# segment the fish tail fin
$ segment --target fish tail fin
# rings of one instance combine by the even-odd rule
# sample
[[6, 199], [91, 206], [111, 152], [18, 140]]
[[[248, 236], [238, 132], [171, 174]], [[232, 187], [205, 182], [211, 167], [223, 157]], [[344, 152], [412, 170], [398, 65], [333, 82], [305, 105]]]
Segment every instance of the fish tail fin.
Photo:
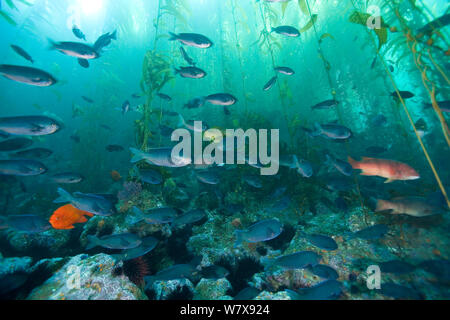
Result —
[[180, 69], [177, 69], [175, 66], [174, 68], [174, 72], [176, 75], [180, 73]]
[[174, 33], [170, 32], [169, 33], [170, 36], [169, 41], [174, 41], [178, 39], [178, 35]]
[[56, 42], [49, 38], [47, 38], [47, 39], [49, 43], [48, 50], [55, 50], [56, 46]]
[[314, 134], [319, 135], [322, 133], [322, 128], [320, 124], [316, 122], [314, 123], [314, 127], [315, 129]]
[[115, 30], [111, 35], [110, 37], [115, 40], [117, 40], [117, 30]]
[[344, 233], [342, 237], [343, 237], [344, 241], [348, 241], [354, 239], [355, 237], [354, 233], [350, 231], [348, 231]]
[[242, 245], [242, 243], [244, 239], [244, 231], [242, 230], [237, 230], [235, 231], [236, 241], [234, 245], [235, 248]]
[[181, 113], [179, 115], [179, 121], [178, 126], [180, 127], [184, 127], [186, 124], [184, 119]]
[[291, 300], [300, 300], [300, 295], [295, 291], [287, 289], [285, 289], [286, 294], [290, 297]]
[[96, 236], [90, 235], [87, 236], [88, 243], [85, 249], [88, 250], [92, 249], [93, 248], [98, 246], [99, 239]]
[[376, 201], [376, 205], [375, 212], [392, 212], [392, 208], [393, 209], [389, 201], [379, 199]]
[[134, 148], [130, 148], [130, 150], [133, 154], [133, 158], [131, 160], [132, 163], [136, 163], [144, 159], [145, 158], [143, 152], [139, 150]]
[[144, 220], [144, 215], [142, 211], [138, 208], [135, 206], [133, 206], [132, 211], [133, 212], [135, 216], [133, 217], [127, 216], [127, 223], [131, 224], [132, 225], [136, 224], [143, 220]]
[[359, 169], [359, 162], [353, 159], [352, 157], [348, 156], [348, 161], [350, 165], [351, 165], [353, 169]]
[[61, 188], [58, 188], [57, 192], [61, 196], [55, 200], [54, 199], [54, 203], [62, 203], [71, 202], [72, 200], [72, 195], [68, 192]]

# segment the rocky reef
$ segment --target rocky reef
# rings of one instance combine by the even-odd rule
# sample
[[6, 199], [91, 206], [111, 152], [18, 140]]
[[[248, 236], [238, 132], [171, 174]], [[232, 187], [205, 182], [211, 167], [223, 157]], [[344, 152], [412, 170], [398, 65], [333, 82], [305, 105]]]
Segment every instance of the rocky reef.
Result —
[[145, 293], [134, 284], [126, 277], [121, 275], [116, 276], [114, 271], [117, 267], [115, 260], [109, 256], [104, 254], [101, 254], [90, 257], [86, 255], [81, 255], [74, 257], [42, 285], [34, 289], [28, 297], [29, 300], [139, 300], [146, 299]]

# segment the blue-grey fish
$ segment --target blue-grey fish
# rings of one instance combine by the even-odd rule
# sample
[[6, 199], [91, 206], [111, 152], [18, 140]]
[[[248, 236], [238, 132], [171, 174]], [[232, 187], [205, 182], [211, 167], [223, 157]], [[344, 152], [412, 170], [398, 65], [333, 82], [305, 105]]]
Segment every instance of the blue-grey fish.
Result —
[[0, 230], [3, 229], [10, 228], [19, 231], [29, 233], [38, 233], [46, 231], [50, 229], [51, 227], [50, 223], [45, 219], [39, 216], [33, 215], [12, 215], [6, 217], [0, 216]]
[[267, 241], [277, 238], [281, 233], [283, 229], [282, 223], [277, 219], [270, 219], [268, 220], [264, 220], [256, 223], [244, 230], [236, 230], [235, 232], [236, 240], [235, 247], [240, 245], [243, 241], [253, 243]]
[[54, 203], [71, 203], [75, 207], [80, 210], [85, 211], [91, 213], [95, 215], [104, 216], [110, 216], [116, 213], [116, 209], [113, 202], [106, 198], [99, 195], [91, 194], [85, 194], [78, 192], [76, 192], [72, 195], [63, 189], [58, 187], [58, 192], [60, 197], [55, 200]]
[[172, 99], [169, 95], [162, 93], [157, 93], [157, 96], [164, 100], [169, 101], [173, 100]]
[[[266, 167], [261, 163], [259, 157], [255, 162], [254, 160], [247, 156], [245, 156], [245, 162], [250, 166], [259, 169]], [[248, 179], [247, 180], [249, 181], [244, 181], [255, 187], [258, 188], [262, 187], [262, 184], [258, 177], [255, 178], [254, 181], [250, 181], [252, 180], [251, 176], [248, 176], [244, 177], [244, 180]], [[224, 150], [227, 154], [230, 152], [230, 148], [227, 148], [227, 146], [225, 146], [225, 150]], [[255, 181], [257, 183], [254, 185], [252, 185]], [[239, 149], [235, 152], [239, 153]], [[260, 187], [256, 186], [259, 185], [260, 185]]]
[[207, 279], [211, 279], [216, 280], [224, 278], [228, 276], [229, 275], [229, 271], [225, 268], [220, 266], [213, 265], [211, 266], [205, 267], [201, 269], [201, 272], [202, 278]]
[[442, 280], [448, 282], [450, 281], [450, 261], [443, 259], [437, 259], [433, 260], [427, 260], [420, 263], [421, 264], [418, 265], [426, 271], [433, 274], [434, 275], [440, 280]]
[[296, 72], [292, 69], [288, 67], [276, 67], [275, 70], [276, 71], [279, 73], [286, 75], [294, 75], [295, 73]]
[[280, 155], [279, 160], [279, 165], [285, 167], [292, 169], [298, 168], [297, 167], [298, 163], [298, 159], [296, 155]]
[[274, 192], [270, 197], [270, 199], [277, 199], [283, 195], [284, 195], [287, 190], [287, 187], [281, 186], [283, 187], [277, 187], [277, 190], [276, 188]]
[[301, 232], [300, 235], [305, 238], [312, 244], [317, 247], [323, 250], [330, 251], [332, 251], [337, 250], [338, 246], [334, 239], [328, 236], [317, 234], [308, 234]]
[[88, 60], [86, 59], [84, 59], [78, 58], [78, 61], [79, 65], [83, 67], [84, 68], [89, 68], [90, 66], [90, 64]]
[[75, 25], [72, 27], [72, 31], [75, 36], [79, 39], [84, 40], [86, 41], [86, 37], [82, 31], [76, 26]]
[[172, 280], [188, 278], [192, 278], [198, 271], [195, 265], [191, 264], [177, 264], [160, 271], [152, 276], [147, 276], [143, 279], [145, 279], [146, 287], [145, 285], [146, 290], [152, 288], [154, 282], [161, 281], [168, 281]]
[[339, 102], [333, 99], [331, 100], [327, 100], [319, 103], [311, 107], [311, 109], [315, 110], [316, 109], [329, 109], [335, 107], [339, 104]]
[[197, 171], [196, 174], [197, 179], [201, 182], [206, 184], [215, 185], [219, 184], [220, 180], [219, 176], [214, 172], [206, 170], [202, 170], [204, 171]]
[[373, 226], [372, 226], [350, 234], [348, 239], [358, 238], [366, 240], [374, 240], [379, 239], [383, 237], [387, 234], [389, 230], [386, 224], [378, 224]]
[[192, 224], [200, 221], [206, 217], [207, 216], [205, 211], [201, 209], [193, 209], [175, 218], [173, 222], [172, 223], [172, 227], [178, 227], [183, 225]]
[[92, 235], [87, 236], [88, 243], [85, 250], [89, 250], [95, 247], [99, 246], [110, 249], [132, 249], [137, 247], [143, 242], [137, 235], [130, 233], [126, 233], [122, 234], [109, 235], [99, 238]]
[[32, 148], [34, 149], [30, 149], [16, 152], [10, 155], [11, 156], [9, 157], [23, 159], [21, 158], [30, 159], [45, 159], [49, 157], [53, 154], [53, 151], [46, 148]]
[[19, 55], [25, 59], [32, 63], [34, 63], [34, 61], [32, 57], [22, 48], [16, 45], [11, 45], [11, 48]]
[[313, 137], [320, 136], [334, 140], [342, 140], [349, 139], [353, 135], [351, 130], [348, 128], [344, 126], [337, 124], [322, 124], [315, 123], [315, 130], [309, 134]]
[[155, 238], [150, 236], [150, 237], [145, 238], [141, 239], [141, 244], [134, 248], [128, 249], [125, 250], [118, 254], [113, 254], [112, 257], [119, 261], [125, 261], [135, 259], [143, 256], [147, 254], [153, 250], [157, 245], [159, 241]]
[[276, 201], [275, 202], [273, 205], [268, 208], [268, 212], [275, 213], [279, 213], [283, 212], [288, 209], [291, 203], [291, 197], [287, 195]]
[[[450, 100], [446, 100], [444, 101], [437, 101], [438, 106], [442, 112], [449, 113], [450, 113]], [[432, 104], [428, 103], [425, 103], [424, 105], [425, 109], [433, 108]]]
[[48, 171], [45, 165], [38, 161], [34, 160], [18, 159], [20, 160], [0, 160], [0, 175], [21, 176], [34, 176], [42, 174]]
[[203, 78], [207, 76], [207, 73], [203, 70], [199, 68], [191, 66], [187, 67], [180, 67], [179, 69], [175, 68], [175, 74], [179, 74], [180, 76], [184, 78], [199, 79]]
[[413, 272], [416, 268], [415, 266], [409, 263], [399, 260], [391, 260], [389, 261], [377, 263], [377, 264], [380, 268], [381, 271], [387, 273], [400, 274], [404, 274]]
[[187, 53], [183, 47], [180, 47], [180, 51], [184, 60], [190, 65], [195, 66], [196, 64], [193, 60]]
[[63, 172], [65, 173], [61, 173], [55, 174], [53, 175], [49, 178], [51, 182], [59, 184], [76, 184], [82, 182], [85, 178], [80, 174], [72, 172]]
[[380, 293], [383, 295], [394, 298], [395, 299], [403, 299], [420, 300], [422, 299], [420, 293], [413, 289], [408, 287], [396, 284], [392, 282], [388, 282], [381, 285], [381, 288]]
[[172, 223], [177, 217], [178, 212], [175, 209], [167, 207], [155, 208], [145, 211], [147, 212], [143, 212], [138, 208], [133, 206], [133, 212], [136, 217], [132, 223], [137, 223], [143, 221], [148, 224], [165, 224]]
[[94, 100], [90, 98], [85, 96], [81, 96], [81, 98], [85, 101], [89, 103], [94, 103]]
[[337, 300], [342, 293], [342, 284], [338, 281], [331, 279], [332, 280], [327, 280], [316, 285], [312, 287], [300, 289], [296, 291], [289, 290], [285, 290], [292, 300]]
[[0, 65], [0, 74], [6, 78], [17, 82], [40, 87], [48, 87], [53, 85], [57, 83], [57, 80], [50, 74], [42, 70], [36, 68], [20, 66], [12, 65]]
[[130, 150], [133, 154], [132, 163], [135, 163], [144, 160], [149, 164], [164, 167], [183, 167], [192, 163], [190, 158], [180, 156], [180, 155], [172, 157], [172, 148], [160, 148], [150, 149], [147, 153], [134, 148], [130, 148]]
[[306, 178], [310, 178], [314, 173], [311, 163], [309, 161], [302, 159], [298, 160], [298, 159], [295, 155], [295, 157], [297, 172]]
[[332, 156], [328, 154], [326, 156], [328, 161], [341, 173], [346, 176], [351, 176], [353, 172], [353, 167], [346, 161], [341, 160]]
[[203, 121], [201, 122], [202, 126], [198, 128], [195, 126], [195, 122], [199, 120], [185, 120], [181, 114], [179, 114], [179, 126], [187, 128], [189, 130], [196, 132], [203, 132], [207, 130], [208, 128], [208, 124]]
[[206, 97], [205, 98], [206, 101], [214, 105], [229, 106], [233, 105], [237, 103], [238, 99], [232, 95], [227, 93], [220, 93], [216, 94], [213, 94]]
[[259, 290], [253, 287], [249, 287], [242, 289], [234, 298], [234, 300], [252, 300], [258, 296], [261, 292], [261, 290]]
[[263, 263], [264, 263], [266, 267], [277, 266], [281, 267], [285, 269], [302, 269], [311, 266], [317, 265], [322, 258], [322, 256], [312, 251], [301, 251], [278, 257], [274, 259], [263, 259]]
[[330, 279], [337, 280], [339, 277], [339, 275], [335, 269], [327, 265], [319, 264], [316, 265], [308, 267], [308, 271], [309, 270], [315, 275], [320, 277], [324, 279]]
[[5, 139], [9, 138], [10, 136], [10, 134], [2, 131], [0, 131], [0, 138]]
[[271, 89], [275, 84], [277, 81], [278, 78], [279, 77], [275, 76], [272, 78], [264, 85], [263, 90], [263, 91], [267, 91]]
[[80, 59], [88, 60], [95, 59], [100, 57], [99, 53], [92, 47], [88, 45], [83, 43], [73, 42], [54, 42], [50, 40], [52, 50], [56, 50], [66, 55]]
[[262, 188], [262, 182], [260, 178], [258, 176], [254, 175], [246, 175], [244, 176], [243, 177], [243, 181], [249, 185], [250, 186], [258, 189]]
[[300, 36], [300, 32], [295, 28], [291, 26], [281, 26], [277, 27], [273, 27], [271, 32], [273, 32], [290, 37], [298, 37]]
[[140, 178], [143, 182], [155, 185], [158, 185], [162, 183], [163, 182], [163, 178], [161, 174], [158, 172], [154, 170], [150, 169], [139, 170], [139, 176]]
[[116, 29], [113, 33], [109, 33], [109, 32], [104, 34], [97, 39], [93, 47], [97, 52], [99, 52], [104, 48], [110, 44], [111, 44], [112, 40], [117, 40], [117, 31]]
[[203, 49], [212, 47], [213, 46], [213, 42], [205, 36], [200, 34], [192, 33], [185, 33], [175, 34], [171, 32], [170, 31], [170, 36], [169, 41], [178, 41], [185, 45]]
[[426, 35], [429, 36], [434, 32], [436, 32], [440, 29], [450, 24], [450, 13], [446, 13], [440, 17], [435, 19], [424, 26], [418, 30], [417, 34], [420, 36]]
[[120, 152], [124, 151], [124, 148], [122, 146], [114, 144], [110, 144], [112, 145], [107, 145], [105, 148], [107, 151], [112, 153], [113, 152]]
[[192, 99], [185, 104], [184, 107], [184, 108], [193, 109], [198, 108], [204, 105], [205, 101], [206, 100], [202, 97], [200, 98], [196, 98]]
[[391, 93], [391, 95], [395, 100], [399, 100], [399, 93], [401, 97], [401, 98], [405, 100], [408, 99], [412, 98], [416, 95], [415, 94], [409, 91], [399, 91], [397, 94], [397, 91], [395, 91]]
[[127, 99], [122, 105], [121, 111], [122, 109], [122, 114], [124, 115], [130, 111], [131, 105], [129, 101]]
[[8, 140], [2, 141], [0, 143], [0, 152], [5, 152], [14, 151], [27, 148], [33, 144], [33, 140], [26, 138], [13, 138]]

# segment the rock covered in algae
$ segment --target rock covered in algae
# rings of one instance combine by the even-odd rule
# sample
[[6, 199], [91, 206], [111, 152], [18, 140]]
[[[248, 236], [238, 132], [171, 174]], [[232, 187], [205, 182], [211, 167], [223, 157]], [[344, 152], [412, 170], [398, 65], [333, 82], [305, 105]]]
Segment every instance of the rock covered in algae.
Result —
[[195, 287], [196, 294], [200, 299], [213, 300], [219, 299], [225, 296], [228, 290], [232, 289], [230, 282], [226, 278], [218, 279], [205, 279], [203, 278]]
[[25, 273], [29, 273], [29, 269], [31, 268], [32, 264], [32, 258], [28, 257], [12, 258], [1, 258], [0, 256], [0, 278], [8, 275], [21, 272]]
[[162, 281], [155, 281], [152, 286], [152, 288], [155, 293], [155, 300], [164, 300], [175, 299], [184, 300], [189, 298], [187, 297], [193, 297], [195, 291], [194, 286], [189, 279], [174, 279], [176, 280]]
[[28, 254], [33, 254], [29, 252], [37, 249], [48, 251], [52, 255], [56, 255], [60, 254], [65, 248], [67, 244], [70, 240], [70, 234], [64, 230], [50, 230], [45, 232], [32, 234], [10, 230], [7, 234], [7, 240], [9, 244], [14, 250]]
[[116, 266], [113, 258], [104, 254], [100, 254], [90, 257], [83, 255], [79, 255], [74, 257], [42, 285], [34, 289], [28, 297], [29, 300], [142, 300], [147, 298], [143, 292], [125, 276], [116, 276], [114, 272]]
[[264, 291], [260, 293], [254, 300], [291, 300], [291, 299], [285, 291], [281, 291], [276, 293], [268, 292], [269, 291]]

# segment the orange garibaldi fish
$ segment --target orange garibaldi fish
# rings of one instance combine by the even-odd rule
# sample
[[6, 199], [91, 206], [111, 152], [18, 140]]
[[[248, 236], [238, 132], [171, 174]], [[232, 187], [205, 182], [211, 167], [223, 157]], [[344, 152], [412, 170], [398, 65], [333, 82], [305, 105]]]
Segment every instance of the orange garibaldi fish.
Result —
[[421, 178], [418, 172], [408, 165], [403, 163], [391, 160], [363, 157], [361, 161], [357, 161], [349, 157], [348, 160], [351, 165], [354, 169], [358, 169], [362, 170], [361, 175], [370, 176], [379, 176], [387, 179], [384, 183], [389, 183], [398, 180], [415, 180]]
[[80, 210], [76, 208], [70, 204], [64, 206], [57, 209], [51, 217], [49, 221], [53, 228], [59, 230], [69, 230], [74, 228], [73, 224], [79, 223], [83, 223], [87, 222], [86, 216], [92, 217], [93, 215], [88, 212]]

